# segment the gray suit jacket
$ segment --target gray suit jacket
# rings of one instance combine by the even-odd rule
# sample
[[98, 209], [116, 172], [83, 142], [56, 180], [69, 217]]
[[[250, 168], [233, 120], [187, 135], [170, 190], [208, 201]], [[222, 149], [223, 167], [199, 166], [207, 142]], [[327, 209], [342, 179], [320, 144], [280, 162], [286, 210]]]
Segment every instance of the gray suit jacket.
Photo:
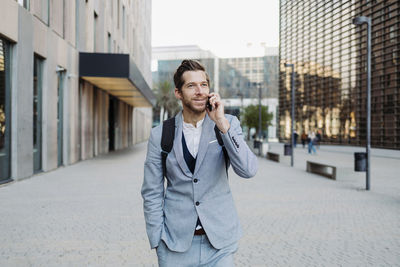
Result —
[[[161, 158], [161, 145], [162, 125], [153, 128], [148, 144], [147, 156], [144, 167], [144, 179], [141, 192], [144, 201], [143, 205], [147, 232], [151, 248], [157, 247], [161, 238], [171, 251], [183, 252], [190, 248], [198, 216], [211, 244], [218, 249], [225, 247], [237, 241], [242, 236], [238, 218], [227, 177], [223, 152], [216, 138], [214, 130], [215, 123], [206, 115], [204, 120], [194, 174], [189, 169], [184, 159], [182, 144], [182, 113], [178, 113], [175, 120], [175, 136], [173, 148], [169, 154], [166, 161], [167, 173], [167, 185], [165, 189]], [[230, 123], [230, 128], [226, 134], [220, 133], [229, 156], [231, 164], [235, 173], [244, 178], [250, 178], [256, 174], [258, 162], [256, 157], [250, 150], [244, 141], [241, 127], [237, 118], [230, 115], [225, 115]], [[195, 177], [198, 181], [194, 182]]]

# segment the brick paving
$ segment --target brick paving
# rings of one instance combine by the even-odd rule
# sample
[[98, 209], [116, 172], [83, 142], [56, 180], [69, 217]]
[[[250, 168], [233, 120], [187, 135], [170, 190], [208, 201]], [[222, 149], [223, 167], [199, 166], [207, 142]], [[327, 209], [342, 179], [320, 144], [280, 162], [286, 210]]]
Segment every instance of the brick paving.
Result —
[[[231, 171], [230, 181], [244, 233], [235, 256], [236, 266], [400, 266], [400, 177], [398, 173], [400, 162], [399, 152], [373, 150], [377, 156], [372, 158], [371, 191], [365, 191], [365, 174], [352, 172], [353, 160], [352, 149], [325, 146], [318, 150], [316, 155], [309, 155], [301, 147], [296, 149], [294, 169], [289, 166], [290, 158], [281, 156], [283, 162], [277, 163], [260, 158], [258, 175], [250, 180], [240, 179]], [[29, 179], [0, 187], [0, 266], [157, 266], [155, 252], [150, 250], [145, 230], [140, 191], [146, 147], [144, 143], [126, 150], [112, 153], [49, 172], [37, 175]], [[336, 181], [305, 172], [305, 161], [310, 158], [317, 161], [328, 162], [338, 167], [338, 177]], [[278, 152], [283, 151], [282, 144], [272, 144], [269, 149]]]

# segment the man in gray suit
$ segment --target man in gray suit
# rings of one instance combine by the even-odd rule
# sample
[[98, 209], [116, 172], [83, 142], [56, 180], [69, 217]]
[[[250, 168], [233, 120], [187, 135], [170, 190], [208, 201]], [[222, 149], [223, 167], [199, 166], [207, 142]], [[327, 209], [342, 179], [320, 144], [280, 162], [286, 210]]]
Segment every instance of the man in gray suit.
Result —
[[[239, 121], [235, 116], [224, 114], [224, 106], [218, 94], [209, 92], [209, 77], [204, 68], [199, 62], [192, 60], [184, 60], [174, 74], [175, 96], [182, 102], [183, 110], [175, 116], [175, 132], [173, 142], [173, 148], [166, 159], [166, 187], [164, 183], [161, 150], [162, 125], [152, 128], [144, 169], [144, 179], [141, 192], [144, 202], [144, 212], [147, 232], [151, 248], [156, 248], [159, 266], [233, 266], [233, 254], [237, 249], [237, 242], [241, 235], [241, 229], [228, 181], [227, 167], [232, 166], [236, 174], [246, 179], [255, 176], [258, 167], [257, 159], [245, 143]], [[220, 135], [224, 146], [219, 145], [216, 135]], [[213, 108], [207, 107], [207, 100]], [[223, 148], [228, 157], [226, 161]]]

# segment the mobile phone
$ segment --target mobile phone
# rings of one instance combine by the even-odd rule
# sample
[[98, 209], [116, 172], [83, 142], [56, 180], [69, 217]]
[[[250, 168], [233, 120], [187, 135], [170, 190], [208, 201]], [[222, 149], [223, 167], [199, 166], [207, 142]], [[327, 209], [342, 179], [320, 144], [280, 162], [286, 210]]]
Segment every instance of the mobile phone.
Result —
[[206, 104], [206, 108], [210, 111], [212, 111], [212, 104], [211, 106], [209, 99], [210, 101], [210, 97], [209, 96]]

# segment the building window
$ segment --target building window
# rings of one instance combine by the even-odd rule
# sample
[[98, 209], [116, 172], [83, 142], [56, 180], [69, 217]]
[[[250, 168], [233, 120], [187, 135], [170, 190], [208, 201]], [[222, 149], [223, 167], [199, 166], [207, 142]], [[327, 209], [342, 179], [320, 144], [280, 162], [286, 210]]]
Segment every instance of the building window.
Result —
[[42, 159], [41, 161], [42, 155], [42, 79], [42, 69], [43, 61], [39, 57], [35, 55], [34, 57], [33, 90], [33, 147], [34, 169], [34, 173], [40, 172], [42, 169]]
[[396, 51], [392, 52], [392, 60], [393, 64], [397, 65], [399, 61], [399, 59], [397, 55], [398, 55]]
[[64, 89], [64, 79], [66, 71], [65, 69], [61, 67], [57, 67], [57, 100], [57, 135], [58, 153], [58, 157], [57, 166], [59, 166], [63, 165], [63, 132], [64, 122], [63, 118], [64, 114], [64, 105], [63, 101]]
[[6, 81], [5, 76], [6, 78], [5, 59], [6, 61], [5, 54], [6, 46], [5, 42], [1, 39], [0, 40], [0, 154], [3, 149], [5, 145], [5, 133], [7, 128], [6, 119], [6, 85], [5, 83]]
[[50, 24], [52, 25], [52, 29], [61, 37], [63, 38], [65, 37], [64, 32], [64, 27], [65, 19], [64, 14], [65, 16], [64, 9], [64, 0], [57, 0], [59, 1], [54, 1], [52, 2], [51, 11]]
[[43, 0], [41, 1], [40, 2], [40, 18], [45, 24], [49, 25], [50, 15], [50, 5], [49, 1], [51, 0]]
[[108, 46], [108, 53], [112, 53], [112, 40], [111, 35], [109, 32], [108, 34], [107, 42]]
[[123, 5], [122, 10], [122, 37], [124, 40], [125, 36], [125, 33], [126, 19], [125, 7]]
[[120, 5], [120, 0], [118, 0], [117, 3], [117, 29], [119, 29], [120, 17], [120, 7], [119, 9]]
[[8, 43], [4, 40], [0, 38], [0, 183], [3, 181], [8, 180], [10, 176], [10, 167], [11, 151], [10, 147], [11, 141], [11, 100], [10, 75], [10, 58], [9, 47]]
[[97, 48], [97, 28], [98, 20], [98, 16], [95, 11], [94, 14], [94, 20], [93, 37], [93, 51], [96, 52]]
[[66, 4], [65, 0], [63, 0], [62, 3], [62, 8], [63, 14], [62, 12], [63, 28], [63, 32], [62, 32], [64, 40], [66, 37], [66, 32], [68, 26], [68, 30], [69, 28], [69, 21], [67, 15], [68, 15], [65, 9], [66, 9]]
[[397, 40], [396, 41], [397, 37], [396, 39], [397, 35], [397, 28], [396, 26], [398, 25], [392, 25], [394, 26], [390, 26], [389, 30], [390, 32], [389, 34], [390, 42], [395, 43]]
[[22, 6], [28, 10], [30, 10], [30, 0], [18, 0], [18, 3]]

